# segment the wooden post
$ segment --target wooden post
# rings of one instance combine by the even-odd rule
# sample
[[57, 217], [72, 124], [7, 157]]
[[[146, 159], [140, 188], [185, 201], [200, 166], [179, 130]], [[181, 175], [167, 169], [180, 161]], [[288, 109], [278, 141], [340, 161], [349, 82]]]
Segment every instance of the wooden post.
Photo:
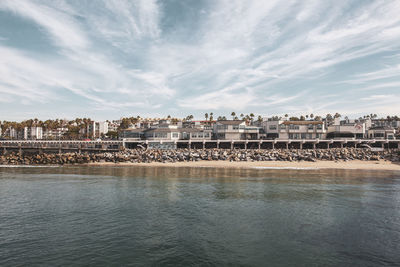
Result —
[[261, 142], [259, 142], [258, 145], [258, 150], [262, 149], [261, 148]]
[[316, 143], [313, 143], [313, 148], [315, 151], [316, 147]]
[[61, 150], [62, 145], [63, 144], [59, 143], [58, 153], [61, 154], [62, 150], [62, 148]]
[[290, 143], [286, 142], [286, 149], [289, 149], [289, 144]]
[[275, 149], [275, 142], [276, 141], [272, 142], [272, 149]]
[[203, 151], [205, 148], [205, 141], [203, 141]]
[[19, 143], [18, 146], [19, 156], [22, 156], [22, 150], [21, 143]]
[[303, 149], [303, 144], [304, 143], [300, 142], [300, 149]]
[[327, 143], [327, 149], [330, 149], [330, 145], [331, 144]]
[[245, 150], [247, 150], [247, 140], [245, 143]]
[[235, 142], [231, 141], [231, 150], [233, 150], [233, 147], [234, 143]]

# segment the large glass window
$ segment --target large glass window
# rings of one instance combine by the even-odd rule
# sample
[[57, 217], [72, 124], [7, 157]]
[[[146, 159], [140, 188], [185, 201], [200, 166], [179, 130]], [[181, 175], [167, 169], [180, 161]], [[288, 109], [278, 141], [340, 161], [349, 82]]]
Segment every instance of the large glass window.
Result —
[[271, 130], [276, 130], [277, 128], [277, 126], [275, 125], [270, 125], [269, 128]]

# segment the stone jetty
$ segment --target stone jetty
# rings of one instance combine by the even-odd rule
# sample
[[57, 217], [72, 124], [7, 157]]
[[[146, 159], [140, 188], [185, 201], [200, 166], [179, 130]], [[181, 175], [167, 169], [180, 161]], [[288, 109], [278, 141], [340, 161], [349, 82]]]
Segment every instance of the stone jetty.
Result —
[[153, 150], [135, 149], [127, 149], [119, 152], [93, 153], [74, 153], [52, 154], [19, 154], [13, 153], [0, 156], [0, 165], [50, 165], [81, 164], [107, 162], [112, 162], [116, 163], [123, 162], [139, 163], [162, 162], [214, 161], [307, 161], [312, 162], [320, 160], [325, 161], [348, 161], [355, 160], [372, 161], [385, 160], [393, 162], [400, 162], [400, 149], [392, 149], [381, 151], [373, 151], [363, 148], [334, 148], [332, 149], [312, 149], [308, 150], [286, 149], [258, 150], [252, 150], [200, 149]]

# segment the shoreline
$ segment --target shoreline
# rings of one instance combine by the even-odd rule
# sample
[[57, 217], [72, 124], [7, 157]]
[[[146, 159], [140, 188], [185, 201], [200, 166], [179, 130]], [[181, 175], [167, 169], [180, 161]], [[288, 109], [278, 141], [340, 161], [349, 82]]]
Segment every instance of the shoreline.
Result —
[[400, 171], [400, 164], [393, 163], [389, 161], [379, 160], [381, 161], [370, 161], [354, 160], [352, 161], [322, 161], [310, 162], [302, 161], [298, 162], [276, 161], [256, 161], [252, 162], [246, 161], [239, 162], [219, 161], [203, 161], [181, 162], [165, 162], [167, 163], [159, 162], [142, 163], [122, 162], [117, 163], [109, 162], [98, 162], [83, 164], [78, 164], [81, 166], [102, 166], [125, 167], [129, 166], [152, 167], [163, 167], [180, 168], [184, 167], [207, 168], [229, 168], [252, 169], [290, 169], [301, 170], [324, 169], [334, 169], [357, 170], [377, 170]]

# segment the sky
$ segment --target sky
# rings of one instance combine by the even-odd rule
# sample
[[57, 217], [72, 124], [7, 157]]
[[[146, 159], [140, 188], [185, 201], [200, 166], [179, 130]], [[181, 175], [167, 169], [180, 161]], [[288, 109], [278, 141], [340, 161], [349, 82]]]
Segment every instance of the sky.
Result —
[[294, 0], [277, 1], [245, 0], [142, 0], [134, 1], [68, 0], [0, 0], [0, 120], [10, 120], [88, 117], [98, 120], [115, 119], [125, 116], [185, 117], [190, 114], [201, 120], [206, 112], [227, 116], [233, 111], [246, 114], [253, 113], [264, 116], [338, 113], [352, 117], [375, 113], [381, 116], [400, 114], [400, 1]]

